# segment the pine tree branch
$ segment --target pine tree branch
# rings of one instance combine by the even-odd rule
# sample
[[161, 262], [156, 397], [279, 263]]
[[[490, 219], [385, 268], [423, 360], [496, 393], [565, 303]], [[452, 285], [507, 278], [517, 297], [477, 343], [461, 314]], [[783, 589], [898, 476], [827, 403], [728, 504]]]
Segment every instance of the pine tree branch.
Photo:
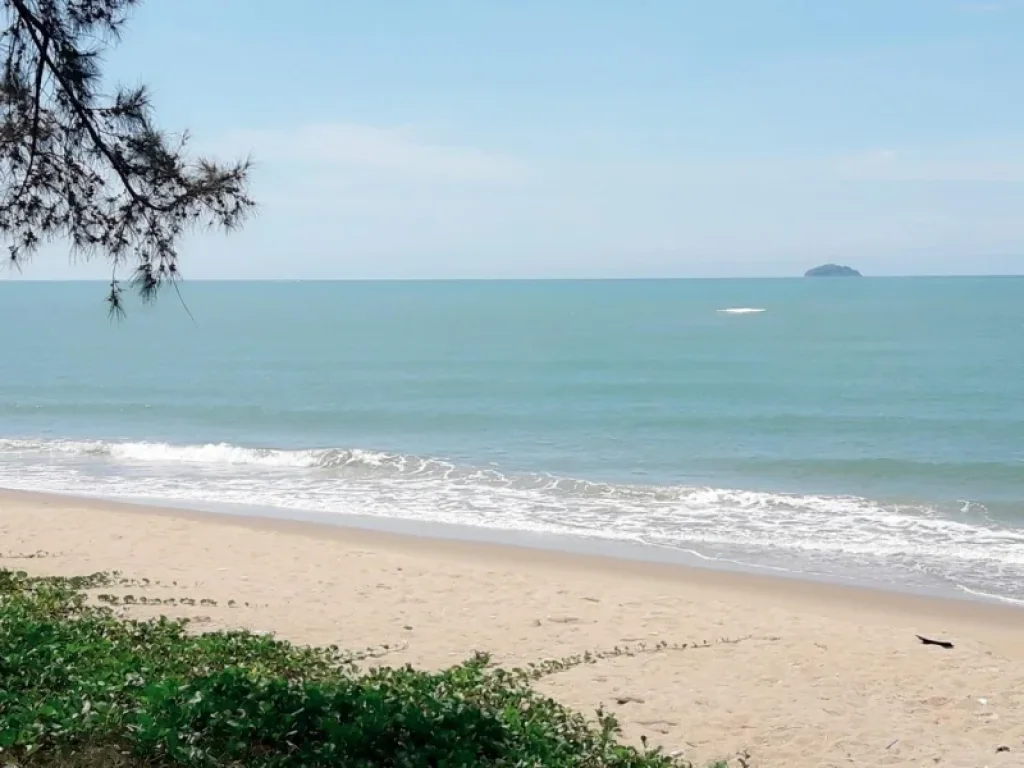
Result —
[[[101, 75], [99, 41], [117, 39], [129, 11], [140, 0], [0, 0], [7, 22], [0, 32], [0, 234], [10, 240], [10, 263], [18, 266], [46, 241], [67, 238], [74, 254], [103, 255], [116, 269], [133, 261], [131, 283], [144, 300], [152, 299], [163, 284], [178, 280], [178, 243], [186, 231], [205, 222], [228, 229], [237, 228], [255, 207], [247, 191], [250, 160], [229, 164], [187, 156], [188, 132], [173, 140], [155, 127], [146, 88], [118, 89], [112, 98], [97, 93]], [[108, 299], [113, 310], [119, 310], [121, 293], [114, 278]]]
[[[81, 102], [59, 68], [48, 54], [44, 27], [22, 0], [10, 0], [20, 17], [25, 21], [31, 38], [39, 53], [40, 65], [48, 67], [55, 78], [61, 86], [95, 146], [109, 162], [125, 189], [135, 202], [143, 206], [165, 213], [171, 211], [172, 207], [157, 207], [136, 192], [124, 169], [124, 160], [109, 148], [93, 121], [90, 113]], [[42, 41], [36, 35], [37, 30], [44, 37]]]
[[[33, 96], [34, 105], [32, 121], [30, 126], [31, 138], [29, 157], [24, 178], [18, 193], [19, 198], [24, 193], [30, 183], [35, 164], [38, 148], [43, 80], [46, 69], [45, 59], [41, 55], [36, 66]], [[49, 36], [45, 35], [42, 41], [43, 51], [49, 46]]]

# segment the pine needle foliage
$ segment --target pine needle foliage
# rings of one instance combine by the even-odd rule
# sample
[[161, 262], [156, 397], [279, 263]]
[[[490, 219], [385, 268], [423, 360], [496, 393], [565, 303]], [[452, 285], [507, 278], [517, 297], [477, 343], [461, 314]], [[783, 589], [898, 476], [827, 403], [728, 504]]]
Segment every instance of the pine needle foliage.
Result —
[[155, 298], [161, 286], [179, 280], [179, 246], [183, 235], [197, 228], [236, 229], [255, 208], [248, 192], [250, 159], [227, 164], [188, 155], [189, 133], [177, 135], [159, 130], [146, 86], [118, 87], [105, 94], [102, 54], [117, 42], [139, 0], [0, 0], [0, 234], [6, 239], [8, 264], [18, 268], [43, 244], [57, 240], [69, 242], [73, 257], [106, 259], [113, 269], [107, 300], [112, 314], [123, 315], [122, 287], [117, 276], [126, 273], [144, 301]]

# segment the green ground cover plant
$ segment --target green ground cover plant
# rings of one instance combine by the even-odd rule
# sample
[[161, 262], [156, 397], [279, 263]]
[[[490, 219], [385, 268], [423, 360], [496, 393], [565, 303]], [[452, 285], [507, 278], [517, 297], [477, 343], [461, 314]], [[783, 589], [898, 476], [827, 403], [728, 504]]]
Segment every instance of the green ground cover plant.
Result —
[[121, 617], [108, 605], [89, 602], [86, 592], [112, 584], [111, 576], [101, 574], [80, 578], [42, 578], [0, 569], [0, 766], [91, 768], [95, 766], [240, 766], [263, 768], [332, 766], [459, 767], [464, 766], [666, 768], [689, 765], [656, 749], [637, 748], [621, 743], [615, 717], [600, 711], [589, 720], [534, 690], [536, 679], [597, 658], [589, 654], [514, 670], [498, 669], [482, 654], [441, 672], [368, 666], [376, 651], [350, 653], [337, 648], [303, 648], [269, 636], [240, 631], [189, 633], [186, 621], [164, 618], [141, 621]]

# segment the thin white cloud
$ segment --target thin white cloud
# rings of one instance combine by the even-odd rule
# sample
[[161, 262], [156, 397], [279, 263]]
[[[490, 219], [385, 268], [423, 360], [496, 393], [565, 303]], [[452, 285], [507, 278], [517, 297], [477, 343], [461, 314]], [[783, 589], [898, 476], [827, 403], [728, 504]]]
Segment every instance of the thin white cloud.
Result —
[[922, 149], [874, 149], [841, 157], [836, 161], [836, 171], [841, 179], [876, 181], [1010, 183], [1024, 182], [1024, 146], [998, 143], [951, 146]]
[[1005, 2], [969, 2], [965, 3], [961, 3], [958, 7], [959, 10], [971, 13], [997, 13], [1005, 11], [1009, 9], [1009, 3]]
[[508, 156], [471, 147], [457, 146], [434, 141], [408, 129], [383, 127], [349, 123], [317, 123], [285, 129], [236, 131], [229, 138], [231, 145], [249, 147], [259, 161], [270, 163], [281, 161], [309, 163], [337, 168], [360, 169], [413, 177], [462, 182], [509, 182], [522, 180], [532, 175], [528, 164]]
[[[823, 253], [881, 274], [891, 254], [902, 254], [899, 271], [915, 271], [914, 263], [960, 255], [965, 269], [976, 269], [968, 254], [1015, 254], [1024, 240], [1018, 184], [984, 182], [1024, 179], [1024, 136], [989, 141], [884, 146], [840, 156], [832, 152], [744, 156], [544, 156], [543, 165], [426, 138], [438, 134], [415, 130], [315, 124], [285, 130], [240, 132], [206, 150], [225, 157], [252, 149], [258, 162], [253, 192], [261, 205], [261, 217], [232, 239], [197, 238], [189, 276], [380, 277], [486, 277], [767, 274], [798, 274]], [[1011, 255], [986, 270], [1020, 272], [1020, 257]], [[891, 183], [926, 180], [943, 183]]]

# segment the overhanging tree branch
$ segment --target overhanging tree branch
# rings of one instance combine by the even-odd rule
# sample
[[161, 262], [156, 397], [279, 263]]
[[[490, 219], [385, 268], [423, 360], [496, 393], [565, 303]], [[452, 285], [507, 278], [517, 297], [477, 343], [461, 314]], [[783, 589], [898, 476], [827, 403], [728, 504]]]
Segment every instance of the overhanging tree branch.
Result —
[[[9, 0], [25, 22], [30, 36], [38, 49], [39, 60], [37, 66], [38, 77], [37, 82], [41, 83], [42, 72], [48, 67], [67, 94], [72, 92], [71, 85], [47, 53], [48, 38], [40, 22], [22, 0]], [[120, 179], [126, 191], [140, 204], [147, 205], [146, 201], [138, 195], [133, 188], [130, 179], [124, 171], [122, 158], [111, 151], [93, 123], [90, 114], [78, 99], [70, 98], [69, 102], [81, 121], [93, 142], [96, 149], [101, 152]], [[39, 108], [39, 96], [37, 91], [35, 108], [37, 115]], [[37, 38], [37, 29], [42, 38]], [[36, 135], [33, 131], [33, 141]]]
[[107, 258], [115, 270], [107, 300], [115, 314], [123, 311], [117, 268], [130, 264], [133, 284], [145, 300], [154, 298], [163, 282], [178, 280], [178, 244], [182, 235], [199, 224], [231, 229], [240, 225], [255, 207], [247, 191], [250, 161], [224, 165], [208, 159], [187, 158], [188, 134], [172, 140], [155, 126], [146, 88], [119, 89], [109, 98], [99, 93], [101, 40], [116, 40], [136, 0], [0, 0], [0, 10], [7, 22], [0, 35], [4, 69], [0, 75], [0, 232], [9, 242], [10, 262], [20, 264], [44, 242], [59, 239], [70, 241], [73, 254]]
[[40, 45], [41, 55], [36, 65], [33, 96], [34, 106], [33, 115], [30, 129], [31, 133], [31, 144], [29, 154], [28, 165], [19, 194], [24, 194], [32, 173], [35, 162], [38, 145], [39, 129], [43, 78], [46, 70], [46, 63], [45, 59], [46, 49], [49, 44], [49, 38], [44, 36]]

